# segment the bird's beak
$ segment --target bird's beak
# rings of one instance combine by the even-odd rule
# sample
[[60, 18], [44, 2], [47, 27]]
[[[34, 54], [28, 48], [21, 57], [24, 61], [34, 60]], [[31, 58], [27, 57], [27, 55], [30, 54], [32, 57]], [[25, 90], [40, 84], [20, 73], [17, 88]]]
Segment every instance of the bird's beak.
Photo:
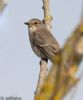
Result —
[[29, 25], [29, 23], [27, 22], [23, 23], [26, 25]]

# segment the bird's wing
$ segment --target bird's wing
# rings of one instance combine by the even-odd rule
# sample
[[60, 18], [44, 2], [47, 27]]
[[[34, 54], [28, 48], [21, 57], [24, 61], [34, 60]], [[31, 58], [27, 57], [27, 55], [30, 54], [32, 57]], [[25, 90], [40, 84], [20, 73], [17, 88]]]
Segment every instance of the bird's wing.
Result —
[[58, 53], [59, 48], [60, 49], [59, 45], [56, 40], [53, 36], [49, 31], [45, 29], [41, 29], [41, 30], [36, 31], [34, 35], [34, 41], [35, 45], [36, 45], [45, 52], [45, 53], [54, 55], [57, 51]]

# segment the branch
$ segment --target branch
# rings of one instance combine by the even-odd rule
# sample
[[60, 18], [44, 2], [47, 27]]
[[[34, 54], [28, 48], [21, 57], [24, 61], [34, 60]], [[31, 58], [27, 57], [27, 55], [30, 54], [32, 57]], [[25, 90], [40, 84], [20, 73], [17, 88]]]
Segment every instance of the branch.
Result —
[[39, 94], [41, 89], [46, 77], [47, 70], [48, 68], [47, 67], [47, 63], [43, 60], [41, 60], [40, 65], [40, 70], [39, 77], [36, 90], [35, 93], [35, 95], [38, 95]]
[[44, 20], [43, 21], [47, 30], [51, 31], [51, 26], [52, 28], [51, 23], [52, 17], [50, 13], [49, 0], [42, 0], [43, 2], [43, 7], [42, 7], [44, 11]]
[[[47, 67], [47, 61], [46, 63], [43, 59], [42, 61], [41, 59], [40, 64], [41, 62], [40, 66], [40, 70], [38, 82], [36, 90], [35, 95], [38, 95], [39, 94], [41, 89], [44, 82], [45, 77], [46, 79]], [[51, 20], [50, 13], [49, 4], [49, 0], [43, 0], [43, 4], [44, 16], [44, 20], [43, 21], [46, 29], [50, 31], [51, 31]]]
[[[60, 76], [58, 77], [59, 79], [58, 83], [56, 87], [59, 87], [61, 88], [56, 90], [56, 88], [54, 90], [53, 100], [57, 100], [58, 97], [58, 100], [62, 100], [60, 99], [63, 98], [74, 85], [76, 85], [77, 82], [78, 84], [79, 79], [76, 79], [75, 77], [76, 71], [77, 73], [78, 67], [79, 65], [82, 60], [83, 54], [83, 43], [82, 45], [83, 41], [83, 20], [78, 27], [76, 29], [72, 35], [68, 40], [63, 49], [62, 55], [62, 59], [60, 67], [61, 68], [60, 72]], [[76, 47], [80, 46], [79, 47], [79, 48]], [[72, 74], [73, 72], [73, 76]], [[62, 87], [61, 85], [62, 83]], [[78, 52], [79, 51], [81, 52]]]

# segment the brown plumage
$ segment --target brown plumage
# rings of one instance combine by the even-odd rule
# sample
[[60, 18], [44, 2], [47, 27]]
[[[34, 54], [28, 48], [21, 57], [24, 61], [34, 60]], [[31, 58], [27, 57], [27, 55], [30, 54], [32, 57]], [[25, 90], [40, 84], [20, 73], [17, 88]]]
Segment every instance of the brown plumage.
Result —
[[59, 44], [58, 44], [56, 40], [50, 32], [46, 29], [45, 28], [42, 22], [43, 21], [41, 21], [38, 19], [31, 19], [30, 21], [25, 23], [27, 26], [28, 24], [29, 33], [29, 37], [31, 45], [31, 46], [33, 50], [36, 54], [38, 56], [47, 61], [48, 59], [52, 61], [53, 62], [52, 60], [60, 50]]

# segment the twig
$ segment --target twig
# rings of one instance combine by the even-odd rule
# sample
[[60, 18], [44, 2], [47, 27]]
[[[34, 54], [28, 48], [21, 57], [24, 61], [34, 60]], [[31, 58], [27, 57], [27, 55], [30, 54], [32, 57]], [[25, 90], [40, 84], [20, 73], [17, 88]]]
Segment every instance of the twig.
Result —
[[52, 17], [50, 13], [49, 0], [42, 0], [43, 2], [44, 15], [44, 20], [43, 21], [47, 30], [51, 31], [51, 26], [52, 28], [51, 23]]
[[[47, 69], [47, 63], [43, 60], [39, 61], [41, 62], [40, 66], [40, 70], [38, 82], [37, 87], [35, 93], [35, 95], [38, 95], [39, 94], [41, 89], [44, 82], [45, 77], [46, 79]], [[44, 20], [43, 21], [46, 29], [50, 31], [51, 31], [51, 20], [50, 13], [49, 4], [49, 0], [42, 0], [43, 2], [44, 18]]]
[[46, 76], [47, 70], [47, 63], [43, 60], [41, 60], [40, 65], [40, 70], [38, 82], [36, 90], [35, 95], [38, 95], [40, 91], [40, 90], [42, 87], [44, 80]]

